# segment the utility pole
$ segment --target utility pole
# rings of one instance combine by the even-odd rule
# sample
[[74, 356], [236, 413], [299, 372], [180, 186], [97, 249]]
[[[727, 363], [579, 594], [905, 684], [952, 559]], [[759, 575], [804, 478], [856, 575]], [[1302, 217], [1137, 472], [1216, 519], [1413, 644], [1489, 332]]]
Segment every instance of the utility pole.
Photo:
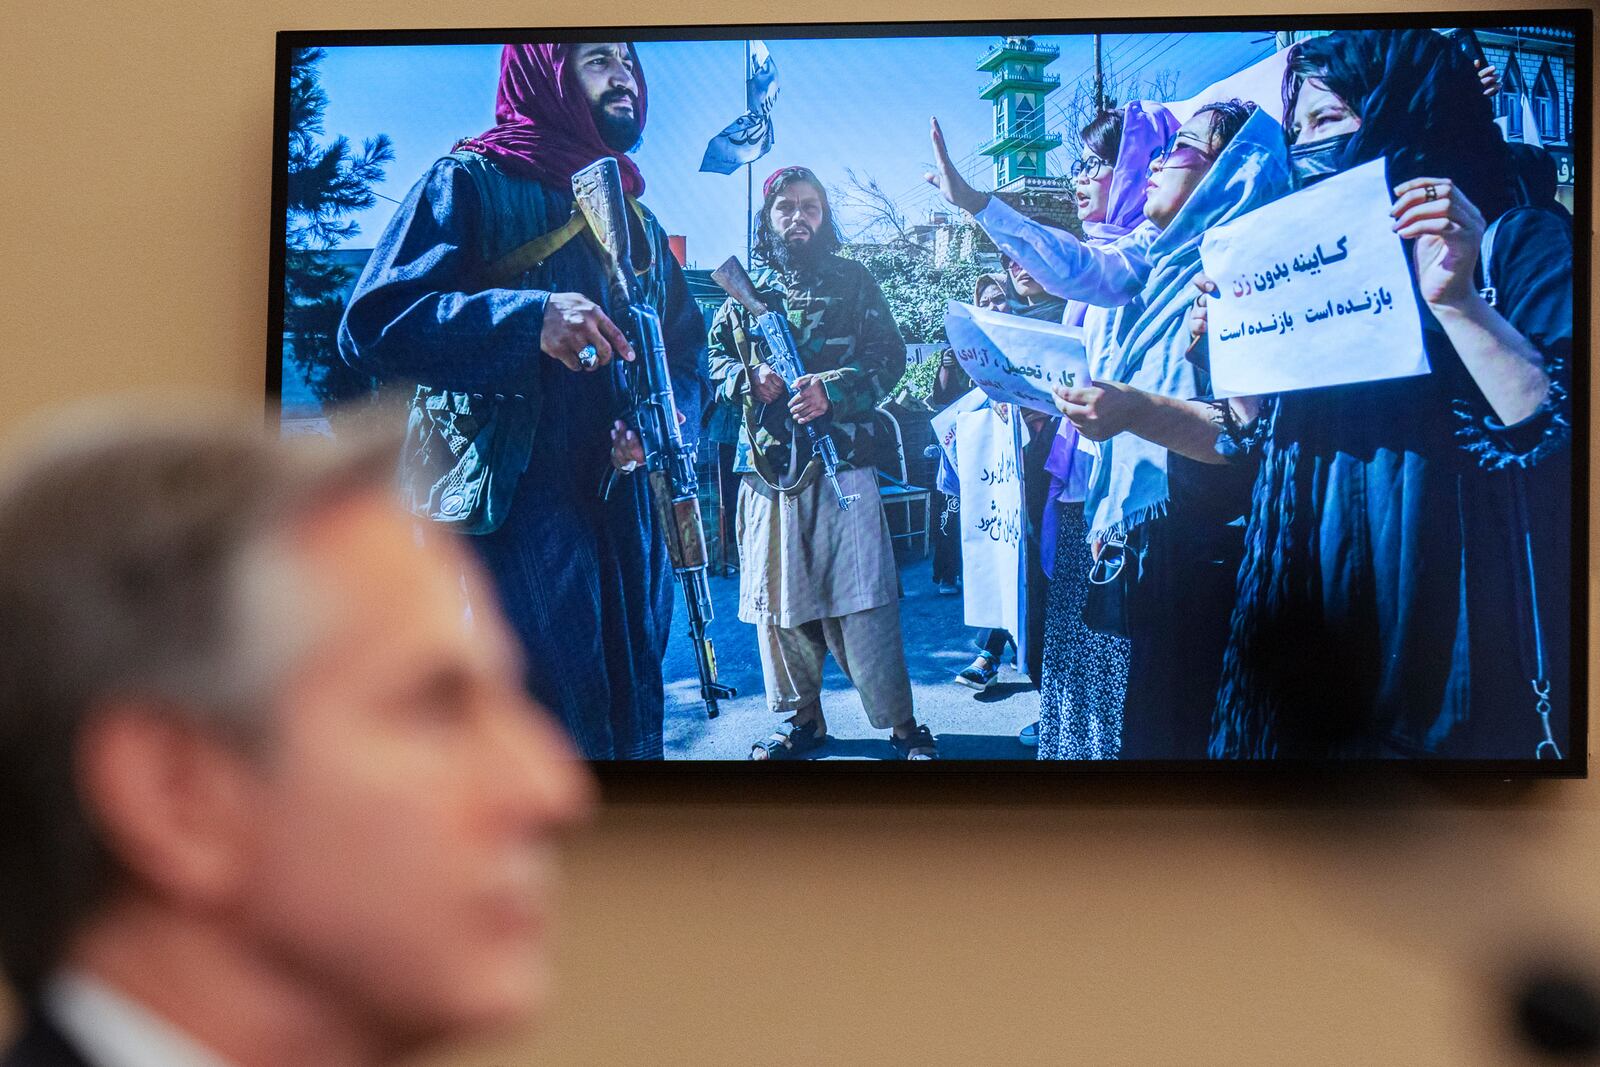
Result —
[[[746, 229], [746, 253], [745, 262], [748, 267], [752, 266], [753, 236], [753, 161], [745, 164], [747, 183], [747, 197], [745, 217]], [[746, 39], [744, 73], [746, 85], [751, 83], [751, 42]]]
[[1093, 112], [1097, 112], [1104, 108], [1105, 104], [1103, 67], [1102, 62], [1102, 36], [1096, 32], [1093, 36], [1094, 67], [1095, 71]]

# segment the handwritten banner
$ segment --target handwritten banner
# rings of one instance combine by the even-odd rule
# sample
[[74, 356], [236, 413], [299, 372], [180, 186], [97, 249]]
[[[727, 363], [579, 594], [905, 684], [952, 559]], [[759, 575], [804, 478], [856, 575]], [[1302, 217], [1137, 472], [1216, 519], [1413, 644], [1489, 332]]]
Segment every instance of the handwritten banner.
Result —
[[960, 415], [980, 409], [990, 402], [981, 389], [974, 388], [932, 416], [930, 423], [942, 453], [935, 487], [941, 492], [950, 495], [959, 495], [959, 471], [957, 455], [957, 431], [956, 420]]
[[1208, 337], [1213, 391], [1217, 396], [1257, 395], [1426, 374], [1430, 369], [1422, 344], [1420, 313], [1413, 295], [1404, 246], [1392, 230], [1391, 201], [1383, 160], [1377, 160], [1325, 180], [1205, 233], [1201, 246], [1203, 269], [1219, 289], [1208, 301]]
[[991, 311], [951, 300], [947, 307], [946, 329], [952, 351], [975, 385], [995, 401], [1016, 404], [1056, 416], [1053, 388], [1088, 384], [1090, 377], [1080, 328]]
[[1022, 495], [1011, 419], [1016, 417], [1016, 409], [1006, 409], [1004, 416], [991, 407], [960, 414], [955, 419], [961, 500], [960, 515], [965, 625], [976, 627], [1001, 627], [1018, 634], [1020, 549], [1023, 530]]

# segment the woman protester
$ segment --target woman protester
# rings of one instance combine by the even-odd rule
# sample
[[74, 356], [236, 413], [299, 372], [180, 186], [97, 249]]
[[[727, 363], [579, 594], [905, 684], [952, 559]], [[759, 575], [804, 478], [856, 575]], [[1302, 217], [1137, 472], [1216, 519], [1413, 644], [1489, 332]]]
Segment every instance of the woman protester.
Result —
[[[1549, 211], [1513, 206], [1506, 151], [1472, 68], [1456, 49], [1431, 31], [1345, 31], [1303, 42], [1290, 55], [1284, 83], [1296, 184], [1301, 186], [1380, 157], [1394, 186], [1394, 229], [1409, 245], [1431, 373], [1420, 377], [1302, 391], [1199, 410], [1130, 394], [1102, 397], [1096, 417], [1108, 427], [1128, 429], [1200, 459], [1260, 460], [1209, 752], [1219, 758], [1438, 757], [1518, 758], [1557, 755], [1566, 728], [1566, 613], [1550, 610], [1549, 592], [1568, 587], [1569, 431], [1566, 379], [1571, 350], [1572, 246], [1566, 223]], [[1486, 217], [1497, 220], [1490, 265], [1493, 285], [1480, 294]], [[1191, 317], [1197, 336], [1206, 326], [1203, 293]]]
[[[995, 680], [1007, 650], [1013, 651], [1019, 673], [1024, 673], [1036, 686], [1041, 676], [1044, 635], [1044, 619], [1049, 577], [1041, 566], [1040, 531], [1048, 497], [1049, 476], [1044, 467], [1057, 431], [1058, 419], [1039, 411], [993, 402], [981, 390], [969, 389], [957, 411], [988, 410], [996, 421], [993, 429], [1010, 437], [1023, 495], [1023, 592], [1019, 614], [1020, 635], [1000, 626], [981, 630], [975, 640], [977, 653], [971, 664], [957, 673], [953, 681], [982, 694]], [[1002, 293], [984, 281], [996, 276], [984, 275], [975, 286], [975, 300], [987, 309], [1044, 321], [1060, 322], [1067, 302], [1049, 293], [1019, 264], [1002, 255], [1008, 289]], [[939, 489], [959, 499], [960, 484], [948, 452], [940, 463]], [[1031, 743], [1025, 731], [1022, 741]]]
[[[1436, 33], [1406, 30], [1342, 32], [1303, 43], [1291, 56], [1285, 78], [1286, 114], [1292, 114], [1296, 172], [1302, 182], [1385, 157], [1395, 196], [1396, 233], [1410, 245], [1431, 373], [1421, 377], [1284, 394], [1265, 403], [1254, 426], [1232, 429], [1224, 444], [1262, 452], [1211, 751], [1216, 757], [1422, 756], [1528, 758], [1566, 731], [1539, 713], [1528, 687], [1535, 616], [1556, 620], [1534, 604], [1525, 563], [1530, 542], [1564, 541], [1570, 487], [1563, 479], [1546, 500], [1519, 499], [1521, 472], [1553, 457], [1564, 463], [1570, 434], [1565, 376], [1572, 345], [1570, 232], [1552, 213], [1511, 207], [1508, 157], [1469, 61]], [[1494, 306], [1480, 293], [1477, 261], [1488, 218], [1500, 217], [1493, 249]], [[1545, 637], [1544, 654], [1564, 655], [1566, 642]], [[1565, 660], [1546, 673], [1561, 684]], [[1534, 506], [1542, 529], [1530, 526]]]
[[1143, 213], [1162, 230], [1147, 252], [1151, 269], [1138, 298], [1118, 310], [1114, 321], [1112, 358], [1081, 388], [1057, 390], [1058, 407], [1086, 437], [1102, 442], [1085, 503], [1090, 538], [1105, 543], [1096, 564], [1096, 579], [1123, 581], [1130, 646], [1122, 759], [1204, 758], [1225, 640], [1235, 571], [1241, 552], [1239, 522], [1248, 506], [1248, 474], [1194, 462], [1149, 439], [1124, 432], [1108, 418], [1125, 398], [1137, 397], [1187, 413], [1186, 403], [1210, 392], [1206, 372], [1187, 358], [1190, 339], [1186, 318], [1200, 266], [1199, 245], [1206, 230], [1237, 218], [1283, 194], [1288, 188], [1288, 158], [1279, 124], [1252, 104], [1236, 100], [1205, 106], [1189, 119], [1152, 163]]
[[[934, 508], [938, 517], [932, 536], [932, 579], [939, 595], [952, 596], [960, 593], [962, 566], [959, 521], [959, 487], [952, 472], [946, 472], [941, 463], [941, 476], [934, 491]], [[970, 391], [973, 383], [951, 351], [942, 352], [927, 404], [931, 410], [940, 411]], [[1006, 314], [1014, 297], [1004, 274], [988, 273], [979, 276], [975, 282], [974, 305]], [[939, 446], [931, 445], [927, 454], [931, 459], [939, 455]]]
[[[1080, 131], [1084, 151], [1072, 170], [1083, 239], [1023, 217], [998, 198], [971, 188], [950, 163], [936, 119], [931, 130], [938, 171], [928, 176], [949, 202], [972, 213], [1008, 259], [1016, 262], [1050, 292], [1067, 299], [1063, 321], [1082, 328], [1090, 366], [1097, 367], [1109, 346], [1113, 310], [1137, 295], [1149, 266], [1143, 254], [1159, 231], [1143, 214], [1148, 162], [1179, 127], [1177, 120], [1161, 105], [1135, 101], [1117, 109], [1104, 109]], [[1040, 523], [1040, 565], [1049, 578], [1043, 640], [1040, 723], [1023, 731], [1023, 739], [1037, 738], [1040, 759], [1115, 759], [1120, 745], [1127, 644], [1124, 634], [1092, 630], [1083, 620], [1090, 560], [1082, 503], [1093, 453], [1080, 446], [1076, 431], [1063, 421], [1043, 464], [1049, 475], [1047, 504]]]
[[[1029, 221], [997, 198], [973, 191], [950, 166], [935, 122], [934, 149], [941, 169], [936, 181], [948, 200], [971, 211], [1007, 257], [1017, 260], [1051, 291], [1069, 298], [1064, 321], [1081, 326], [1091, 373], [1099, 377], [1112, 363], [1115, 350], [1113, 331], [1115, 309], [1138, 297], [1150, 269], [1148, 251], [1161, 228], [1144, 213], [1150, 162], [1180, 129], [1177, 119], [1159, 103], [1134, 101], [1119, 109], [1102, 111], [1080, 133], [1085, 147], [1073, 170], [1078, 211], [1086, 239]], [[1046, 618], [1038, 756], [1045, 759], [1107, 759], [1119, 756], [1129, 649], [1124, 621], [1102, 610], [1087, 618], [1091, 556], [1083, 502], [1097, 445], [1080, 440], [1076, 429], [1064, 420], [1046, 466], [1051, 475], [1050, 504], [1042, 523], [1043, 561], [1051, 577]]]

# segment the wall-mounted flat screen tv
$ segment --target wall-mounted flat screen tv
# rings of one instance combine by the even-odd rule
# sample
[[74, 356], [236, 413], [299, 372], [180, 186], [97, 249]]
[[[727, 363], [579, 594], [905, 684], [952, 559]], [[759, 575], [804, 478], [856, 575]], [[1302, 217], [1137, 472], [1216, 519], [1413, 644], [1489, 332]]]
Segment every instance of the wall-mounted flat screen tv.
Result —
[[283, 33], [278, 39], [269, 392], [283, 434], [332, 434], [386, 422], [397, 440], [397, 490], [424, 534], [466, 538], [494, 593], [465, 604], [476, 625], [507, 625], [522, 643], [528, 689], [590, 761], [793, 774], [828, 766], [1076, 770], [1409, 765], [1562, 776], [1584, 774], [1592, 16], [1584, 11], [1222, 19]]

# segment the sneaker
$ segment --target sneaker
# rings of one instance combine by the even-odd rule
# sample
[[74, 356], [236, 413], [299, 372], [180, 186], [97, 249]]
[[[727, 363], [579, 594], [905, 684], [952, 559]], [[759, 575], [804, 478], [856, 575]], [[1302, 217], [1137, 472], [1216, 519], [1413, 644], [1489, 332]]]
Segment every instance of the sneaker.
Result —
[[936, 590], [939, 595], [946, 596], [952, 596], [957, 595], [960, 591], [957, 585], [952, 581], [943, 581], [936, 584]]
[[956, 683], [970, 688], [978, 692], [984, 691], [997, 677], [999, 668], [997, 663], [981, 653], [969, 666], [957, 674], [955, 678]]
[[1039, 731], [1040, 723], [1037, 721], [1027, 726], [1026, 726], [1019, 732], [1018, 737], [1019, 742], [1025, 746], [1030, 747], [1037, 747], [1039, 738]]

